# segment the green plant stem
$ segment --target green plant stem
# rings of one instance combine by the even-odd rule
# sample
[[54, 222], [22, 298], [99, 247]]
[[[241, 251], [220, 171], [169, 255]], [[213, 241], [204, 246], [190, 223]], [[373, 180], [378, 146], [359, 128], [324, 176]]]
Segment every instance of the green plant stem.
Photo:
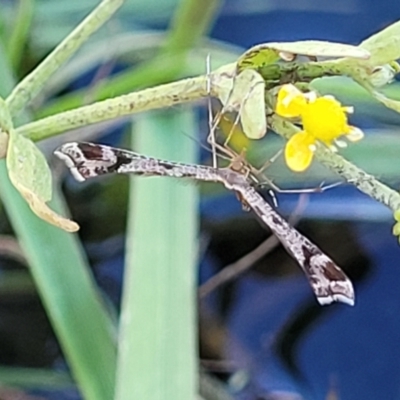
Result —
[[[316, 159], [331, 170], [341, 176], [349, 183], [355, 186], [361, 191], [394, 211], [400, 210], [400, 193], [390, 188], [378, 180], [373, 176], [367, 173], [342, 157], [338, 154], [321, 145], [316, 148], [315, 155]], [[288, 139], [300, 130], [290, 122], [276, 115], [270, 118], [271, 128], [282, 136]]]
[[34, 8], [34, 0], [18, 0], [17, 12], [13, 22], [13, 28], [9, 40], [7, 44], [7, 48], [8, 58], [14, 70], [18, 69], [23, 53], [25, 45], [26, 46], [32, 19]]
[[[0, 163], [0, 197], [28, 263], [36, 286], [52, 325], [80, 390], [86, 400], [108, 400], [113, 398], [115, 377], [116, 359], [115, 327], [99, 295], [81, 246], [76, 236], [56, 228], [41, 220], [32, 212], [10, 181], [4, 159]], [[0, 78], [0, 95], [6, 93], [14, 82], [9, 64], [4, 56], [0, 58], [1, 71]], [[52, 206], [64, 215], [68, 214], [60, 193], [56, 190], [53, 196]], [[26, 120], [30, 117], [25, 113], [17, 118]], [[0, 47], [0, 54], [5, 54]]]
[[[197, 373], [196, 318], [196, 284], [197, 190], [196, 185], [184, 185], [175, 179], [132, 177], [128, 223], [127, 249], [121, 319], [121, 329], [117, 375], [116, 400], [144, 399], [148, 400], [185, 399], [189, 400], [197, 398]], [[191, 131], [194, 122], [192, 114], [188, 111], [179, 113], [170, 112], [156, 113], [139, 117], [135, 134], [134, 147], [136, 151], [166, 159], [195, 162], [195, 142], [182, 139], [179, 130]]]
[[16, 129], [17, 133], [36, 141], [51, 137], [62, 132], [88, 125], [109, 120], [128, 115], [149, 110], [162, 108], [193, 101], [207, 96], [206, 79], [205, 75], [195, 78], [187, 79], [147, 89], [100, 102], [87, 106], [82, 107], [42, 119], [22, 126]]
[[101, 27], [123, 3], [123, 0], [103, 0], [96, 9], [95, 9], [51, 52], [43, 62], [29, 74], [16, 86], [7, 99], [7, 104], [9, 108], [10, 112], [14, 116], [34, 98], [52, 74], [75, 53], [91, 34]]
[[[118, 96], [142, 87], [147, 87], [165, 83], [183, 76], [187, 66], [186, 59], [189, 50], [208, 32], [222, 0], [183, 0], [174, 16], [165, 41], [156, 56], [128, 70], [100, 82], [93, 90], [92, 99], [96, 101], [104, 100], [113, 96]], [[38, 116], [43, 117], [81, 106], [86, 93], [85, 89], [69, 93], [56, 100], [38, 112]]]
[[[81, 107], [44, 118], [22, 126], [17, 128], [17, 133], [21, 134], [35, 141], [41, 140], [53, 136], [62, 132], [88, 125], [144, 111], [172, 106], [178, 104], [194, 101], [208, 96], [206, 81], [207, 77], [203, 75], [198, 77], [186, 79], [162, 85], [105, 100], [86, 106]], [[163, 68], [172, 76], [178, 72], [170, 61], [165, 64], [159, 62], [153, 65], [155, 69], [151, 71], [157, 75], [156, 72]], [[224, 78], [223, 74], [216, 72], [212, 74], [211, 79], [216, 82]], [[272, 81], [275, 77], [273, 69], [269, 69], [269, 77]], [[218, 96], [213, 85], [211, 95]], [[142, 68], [143, 77], [148, 73]]]
[[164, 54], [174, 54], [186, 51], [194, 47], [199, 39], [206, 34], [210, 27], [221, 4], [221, 0], [183, 0], [173, 18], [170, 25], [167, 39], [161, 53]]

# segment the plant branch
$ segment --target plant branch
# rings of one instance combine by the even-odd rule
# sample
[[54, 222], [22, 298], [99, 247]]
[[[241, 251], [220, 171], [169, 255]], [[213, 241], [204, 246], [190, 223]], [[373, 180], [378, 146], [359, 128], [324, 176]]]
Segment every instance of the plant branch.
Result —
[[[187, 68], [186, 57], [189, 51], [208, 31], [213, 21], [215, 14], [222, 0], [184, 0], [180, 5], [173, 19], [169, 30], [166, 34], [166, 38], [156, 56], [120, 73], [98, 83], [93, 91], [92, 97], [93, 101], [101, 101], [113, 96], [118, 96], [140, 88], [163, 84], [187, 75]], [[63, 111], [69, 110], [83, 105], [84, 94], [82, 89], [64, 95], [38, 111], [40, 116], [45, 117]]]
[[221, 0], [184, 0], [175, 14], [170, 24], [170, 28], [166, 42], [161, 53], [168, 54], [180, 52], [185, 52], [195, 46], [197, 41], [207, 33], [213, 21], [221, 3]]
[[36, 96], [45, 83], [54, 72], [73, 55], [92, 33], [102, 26], [123, 3], [123, 0], [103, 0], [96, 9], [95, 9], [54, 49], [40, 65], [29, 74], [16, 86], [7, 99], [7, 104], [11, 114], [15, 116], [24, 107]]
[[13, 22], [12, 31], [8, 40], [7, 47], [8, 57], [14, 69], [17, 70], [24, 52], [24, 49], [27, 44], [34, 8], [34, 0], [19, 0], [18, 3], [15, 17]]
[[[316, 159], [331, 170], [344, 178], [347, 182], [352, 184], [364, 193], [388, 207], [394, 212], [400, 209], [400, 194], [396, 191], [390, 188], [378, 180], [373, 176], [367, 173], [342, 157], [338, 154], [331, 151], [326, 147], [319, 145], [315, 152]], [[287, 139], [300, 130], [290, 122], [274, 114], [270, 119], [270, 126], [275, 132]]]
[[16, 129], [17, 133], [25, 136], [35, 141], [43, 140], [59, 133], [96, 123], [105, 121], [140, 112], [172, 106], [178, 104], [190, 102], [208, 96], [206, 85], [206, 76], [201, 76], [195, 78], [183, 80], [155, 87], [109, 99], [52, 116], [24, 125]]

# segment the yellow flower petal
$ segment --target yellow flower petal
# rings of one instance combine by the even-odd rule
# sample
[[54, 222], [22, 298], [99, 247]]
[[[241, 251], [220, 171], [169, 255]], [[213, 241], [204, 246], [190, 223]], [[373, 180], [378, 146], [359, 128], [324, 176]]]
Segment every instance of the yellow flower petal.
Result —
[[278, 93], [276, 108], [275, 112], [282, 117], [291, 118], [300, 116], [301, 113], [305, 105], [307, 104], [307, 100], [303, 93], [299, 90], [292, 84], [286, 84], [281, 87]]
[[302, 131], [292, 136], [287, 143], [285, 147], [285, 160], [288, 167], [292, 170], [297, 172], [301, 172], [307, 169], [311, 163], [313, 156], [315, 148], [315, 140], [308, 132]]
[[394, 236], [400, 236], [400, 222], [396, 222], [398, 223], [395, 223], [393, 227], [392, 232]]
[[286, 162], [289, 168], [298, 172], [303, 171], [311, 164], [317, 141], [323, 142], [332, 152], [338, 152], [336, 146], [340, 147], [346, 147], [346, 142], [338, 139], [344, 135], [349, 141], [355, 141], [360, 140], [363, 136], [363, 132], [359, 129], [348, 124], [347, 114], [354, 111], [353, 107], [342, 106], [334, 97], [329, 95], [318, 98], [315, 92], [302, 93], [294, 85], [288, 84], [282, 86], [278, 93], [275, 113], [287, 118], [300, 117], [304, 130], [296, 134], [289, 140], [285, 148], [285, 156]]
[[351, 130], [347, 122], [346, 107], [344, 107], [336, 100], [330, 96], [317, 98], [314, 102], [310, 102], [302, 111], [302, 121], [304, 130], [317, 139], [328, 145], [332, 144], [332, 141], [342, 135], [346, 134]]
[[396, 210], [394, 213], [394, 217], [397, 222], [400, 222], [400, 210]]

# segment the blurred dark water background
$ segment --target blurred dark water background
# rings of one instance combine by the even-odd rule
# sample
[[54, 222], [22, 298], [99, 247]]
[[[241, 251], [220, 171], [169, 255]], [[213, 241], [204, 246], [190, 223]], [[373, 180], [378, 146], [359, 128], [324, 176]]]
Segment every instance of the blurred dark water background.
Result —
[[[280, 246], [257, 262], [250, 272], [217, 290], [200, 303], [200, 339], [201, 357], [205, 360], [218, 360], [213, 363], [204, 362], [204, 366], [228, 384], [234, 397], [243, 400], [279, 399], [352, 400], [400, 400], [400, 250], [396, 239], [391, 233], [392, 217], [390, 212], [351, 187], [343, 185], [328, 191], [309, 195], [297, 226], [342, 266], [354, 282], [357, 296], [355, 308], [339, 304], [323, 308], [317, 304], [303, 275], [295, 263]], [[355, 44], [400, 18], [400, 2], [393, 0], [376, 1], [368, 0], [308, 1], [226, 0], [211, 32], [212, 38], [247, 48], [257, 43], [264, 42], [318, 39]], [[65, 185], [73, 214], [82, 225], [82, 237], [93, 265], [94, 274], [107, 297], [118, 307], [120, 301], [124, 254], [124, 226], [126, 206], [127, 180], [118, 178], [78, 187], [69, 177]], [[200, 206], [201, 218], [200, 283], [250, 251], [268, 236], [251, 215], [246, 215], [231, 194], [204, 195]], [[54, 339], [35, 295], [31, 293], [9, 304], [3, 299], [0, 306], [0, 362], [7, 365], [42, 366], [52, 363], [63, 369], [64, 364]], [[372, 117], [368, 107], [362, 106], [352, 122], [367, 131], [367, 140], [374, 135], [398, 135], [398, 119], [388, 110]], [[135, 23], [150, 29], [166, 28], [174, 6], [157, 15], [157, 8]], [[289, 216], [299, 203], [301, 195], [278, 194], [279, 211], [284, 215]], [[121, 144], [121, 131], [109, 133], [100, 140], [104, 143]], [[74, 392], [57, 393], [57, 398], [78, 398]], [[400, 181], [391, 175], [388, 183], [397, 189]], [[77, 85], [90, 81], [90, 77], [84, 77]], [[32, 328], [37, 322], [41, 321], [41, 330]], [[50, 398], [50, 393], [38, 392], [43, 397]], [[390, 145], [381, 149], [383, 158]], [[371, 159], [380, 155], [370, 152]], [[400, 160], [395, 166], [400, 172]]]

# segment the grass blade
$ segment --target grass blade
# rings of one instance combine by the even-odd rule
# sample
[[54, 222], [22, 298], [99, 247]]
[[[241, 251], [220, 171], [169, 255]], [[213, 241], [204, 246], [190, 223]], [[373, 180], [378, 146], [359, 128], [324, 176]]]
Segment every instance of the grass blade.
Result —
[[[128, 225], [126, 268], [117, 372], [116, 400], [141, 399], [152, 400], [197, 398], [197, 347], [196, 343], [195, 280], [196, 270], [195, 265], [197, 226], [197, 189], [195, 185], [184, 185], [176, 180], [165, 178], [132, 178], [130, 210]], [[172, 160], [195, 161], [195, 143], [181, 136], [180, 131], [191, 131], [193, 115], [187, 111], [180, 113], [155, 113], [139, 118], [135, 139], [135, 151]]]
[[[89, 400], [108, 400], [113, 397], [116, 356], [113, 325], [105, 310], [88, 268], [76, 235], [69, 234], [41, 220], [33, 214], [9, 181], [4, 160], [0, 164], [0, 178], [1, 182], [0, 195], [21, 245], [29, 262], [31, 272], [43, 302], [74, 376], [85, 398]], [[55, 208], [65, 214], [62, 202], [60, 198], [53, 202]]]

